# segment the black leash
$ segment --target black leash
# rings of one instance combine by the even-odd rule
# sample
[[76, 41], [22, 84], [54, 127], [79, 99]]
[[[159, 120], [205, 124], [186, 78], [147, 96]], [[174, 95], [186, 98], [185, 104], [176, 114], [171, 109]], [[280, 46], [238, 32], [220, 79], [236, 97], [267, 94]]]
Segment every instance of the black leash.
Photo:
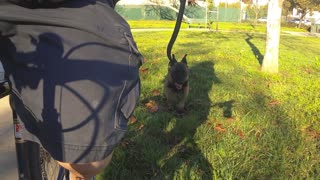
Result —
[[172, 35], [167, 47], [167, 56], [169, 60], [172, 60], [172, 56], [171, 54], [172, 48], [177, 37], [181, 26], [182, 21], [185, 8], [186, 0], [180, 0], [180, 6], [179, 11], [176, 22], [173, 34]]

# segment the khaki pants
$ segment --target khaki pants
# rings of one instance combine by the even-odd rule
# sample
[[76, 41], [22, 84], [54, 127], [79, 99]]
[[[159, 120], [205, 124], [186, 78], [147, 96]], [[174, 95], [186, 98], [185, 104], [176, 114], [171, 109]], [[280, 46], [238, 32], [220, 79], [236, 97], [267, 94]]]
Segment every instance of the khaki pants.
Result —
[[110, 154], [110, 155], [103, 160], [89, 163], [84, 163], [76, 164], [61, 162], [58, 161], [59, 165], [63, 167], [68, 170], [69, 170], [70, 174], [70, 180], [91, 180], [93, 176], [97, 175], [98, 174], [103, 171], [104, 168], [108, 166], [111, 161], [113, 153]]

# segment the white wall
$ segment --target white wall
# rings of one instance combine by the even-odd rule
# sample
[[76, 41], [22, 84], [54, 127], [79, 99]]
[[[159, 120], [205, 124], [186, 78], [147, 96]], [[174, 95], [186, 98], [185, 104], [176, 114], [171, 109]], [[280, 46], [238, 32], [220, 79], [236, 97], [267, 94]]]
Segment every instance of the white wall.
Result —
[[[320, 12], [318, 11], [314, 11], [312, 15], [312, 17], [308, 12], [305, 18], [308, 19], [313, 19], [317, 20], [320, 19]], [[292, 16], [298, 18], [301, 16], [298, 14], [296, 9], [293, 9]]]

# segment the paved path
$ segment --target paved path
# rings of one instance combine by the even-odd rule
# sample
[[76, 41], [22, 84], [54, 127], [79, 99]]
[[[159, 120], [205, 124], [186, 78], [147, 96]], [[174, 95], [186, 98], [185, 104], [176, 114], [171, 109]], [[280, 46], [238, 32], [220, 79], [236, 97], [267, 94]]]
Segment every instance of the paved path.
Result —
[[320, 33], [316, 33], [304, 32], [297, 32], [287, 31], [283, 31], [282, 34], [288, 34], [296, 36], [312, 37], [319, 37], [320, 39]]
[[0, 99], [0, 179], [3, 180], [17, 180], [18, 178], [17, 166], [16, 161], [15, 148], [13, 132], [12, 117], [11, 112], [8, 101], [8, 97], [4, 97], [6, 98]]

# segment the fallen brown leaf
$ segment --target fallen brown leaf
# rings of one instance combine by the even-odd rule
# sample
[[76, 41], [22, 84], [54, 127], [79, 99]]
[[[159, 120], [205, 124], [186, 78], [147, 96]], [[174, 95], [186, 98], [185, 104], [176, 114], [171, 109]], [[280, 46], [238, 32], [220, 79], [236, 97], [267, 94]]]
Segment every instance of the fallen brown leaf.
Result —
[[306, 69], [303, 69], [306, 73], [311, 74], [313, 73], [313, 70], [309, 68], [304, 68]]
[[145, 127], [144, 124], [141, 124], [138, 129], [139, 130], [141, 130]]
[[229, 119], [228, 117], [226, 121], [229, 123], [233, 123], [231, 122], [235, 121], [235, 117], [229, 117]]
[[159, 107], [155, 101], [149, 101], [149, 102], [145, 104], [145, 105], [150, 112], [157, 112], [159, 109]]
[[144, 74], [147, 74], [149, 70], [148, 68], [142, 67], [141, 69], [140, 67], [140, 72]]
[[238, 129], [237, 134], [241, 139], [244, 139], [245, 135], [244, 134], [240, 129], [239, 131]]
[[280, 101], [276, 100], [273, 100], [269, 102], [268, 105], [271, 106], [275, 106], [280, 104]]
[[315, 139], [320, 139], [320, 133], [315, 130], [311, 127], [308, 127], [302, 130], [302, 131], [307, 134], [310, 138]]
[[136, 116], [131, 115], [133, 116], [130, 116], [129, 120], [129, 124], [133, 124], [138, 120], [134, 117]]
[[221, 123], [217, 123], [215, 127], [215, 131], [216, 130], [223, 133], [227, 131], [226, 130]]
[[159, 96], [161, 94], [160, 91], [155, 89], [155, 90], [152, 91], [152, 95], [157, 96]]

